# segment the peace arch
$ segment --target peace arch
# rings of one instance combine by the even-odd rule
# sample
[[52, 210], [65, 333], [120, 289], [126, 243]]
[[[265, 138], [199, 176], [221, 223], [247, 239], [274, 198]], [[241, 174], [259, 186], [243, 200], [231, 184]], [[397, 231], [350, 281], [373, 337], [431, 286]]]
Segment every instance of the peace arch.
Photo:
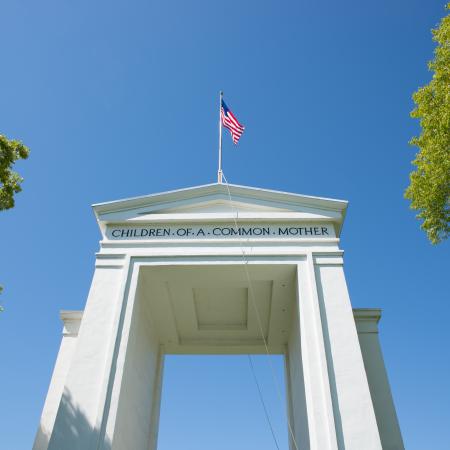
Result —
[[156, 450], [164, 358], [165, 354], [282, 354], [285, 358], [286, 402], [291, 450], [404, 450], [378, 337], [379, 309], [352, 309], [347, 289], [339, 240], [347, 206], [345, 201], [218, 183], [158, 194], [93, 205], [102, 236], [91, 287], [84, 311], [62, 311], [63, 336], [34, 445], [35, 450]]

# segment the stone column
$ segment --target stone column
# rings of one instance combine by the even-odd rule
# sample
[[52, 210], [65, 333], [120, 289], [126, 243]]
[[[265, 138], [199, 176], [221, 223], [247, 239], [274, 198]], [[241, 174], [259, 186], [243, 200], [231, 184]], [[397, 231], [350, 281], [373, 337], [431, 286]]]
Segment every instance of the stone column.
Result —
[[51, 432], [48, 450], [85, 450], [96, 449], [98, 444], [108, 382], [110, 376], [113, 352], [124, 295], [126, 271], [123, 266], [123, 260], [116, 258], [111, 261], [98, 261], [78, 334], [77, 343], [67, 375], [53, 428]]
[[[156, 450], [160, 407], [164, 354], [164, 350], [160, 344], [156, 330], [149, 308], [150, 298], [142, 282], [139, 282], [135, 294], [131, 291], [129, 295], [135, 297], [128, 300], [130, 314], [125, 318], [121, 345], [117, 360], [117, 368], [111, 400], [111, 407], [106, 428], [106, 435], [111, 437], [111, 450], [136, 449]], [[103, 449], [108, 449], [107, 444], [103, 444]]]
[[377, 309], [355, 309], [354, 313], [361, 349], [374, 407], [382, 444], [383, 450], [404, 450], [404, 446], [397, 417], [385, 367], [378, 335], [378, 325], [381, 315], [381, 310]]
[[60, 316], [64, 325], [61, 343], [51, 380], [38, 429], [33, 447], [33, 450], [47, 450], [52, 430], [54, 425], [66, 378], [72, 359], [77, 341], [78, 333], [82, 316], [82, 311], [61, 311]]
[[[311, 256], [309, 255], [306, 260], [299, 263], [297, 267], [297, 308], [291, 333], [294, 333], [289, 342], [291, 368], [297, 370], [291, 370], [291, 385], [293, 418], [297, 443], [299, 450], [338, 450], [327, 365], [324, 339], [321, 321], [319, 304]], [[305, 440], [305, 418], [307, 422], [309, 447]], [[297, 352], [293, 352], [295, 348], [300, 349], [301, 367]]]
[[316, 255], [314, 259], [315, 275], [321, 312], [321, 320], [326, 349], [328, 370], [333, 401], [333, 406], [337, 437], [340, 449], [351, 450], [381, 450], [381, 443], [368, 383], [361, 352], [344, 274], [342, 257], [333, 255]]

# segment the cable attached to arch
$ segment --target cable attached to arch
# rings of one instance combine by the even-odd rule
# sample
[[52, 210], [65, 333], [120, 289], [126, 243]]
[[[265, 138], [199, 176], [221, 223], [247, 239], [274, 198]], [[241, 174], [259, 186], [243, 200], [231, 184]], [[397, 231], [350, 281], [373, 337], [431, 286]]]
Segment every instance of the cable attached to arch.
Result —
[[272, 425], [270, 417], [263, 397], [261, 388], [258, 381], [255, 371], [252, 359], [250, 354], [247, 354], [248, 359], [251, 370], [253, 377], [254, 380], [258, 390], [259, 396], [265, 415], [268, 424], [274, 441], [275, 445], [278, 450], [280, 450], [280, 449], [275, 433], [274, 429]]
[[[267, 357], [268, 364], [271, 370], [273, 381], [275, 385], [278, 398], [281, 403], [282, 401], [281, 390], [270, 358], [270, 354], [267, 341], [265, 336], [261, 318], [256, 303], [256, 299], [248, 268], [248, 259], [243, 246], [240, 245], [244, 268], [249, 286], [250, 290], [250, 295], [257, 319], [258, 326], [264, 345]], [[239, 236], [238, 229], [239, 210], [234, 206], [228, 181], [222, 170], [222, 175], [226, 186], [231, 207], [233, 214], [234, 225], [237, 237]], [[252, 370], [260, 395], [269, 425], [277, 447], [279, 448], [267, 410], [256, 377], [250, 355], [248, 355]], [[288, 416], [287, 424], [290, 436], [296, 450], [299, 450], [292, 428], [290, 421]], [[245, 239], [247, 240], [241, 239], [248, 243], [250, 238]]]

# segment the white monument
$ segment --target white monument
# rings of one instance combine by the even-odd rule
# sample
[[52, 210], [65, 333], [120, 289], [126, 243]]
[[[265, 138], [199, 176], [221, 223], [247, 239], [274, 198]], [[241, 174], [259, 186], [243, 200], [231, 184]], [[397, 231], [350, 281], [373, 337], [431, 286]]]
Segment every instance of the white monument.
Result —
[[64, 323], [63, 337], [34, 445], [34, 450], [156, 450], [164, 354], [281, 354], [285, 356], [285, 374], [291, 450], [403, 450], [403, 445], [378, 339], [379, 309], [352, 309], [347, 289], [339, 240], [347, 203], [343, 201], [219, 183], [95, 205], [94, 210], [102, 235], [91, 288], [84, 311], [62, 311], [61, 316]]

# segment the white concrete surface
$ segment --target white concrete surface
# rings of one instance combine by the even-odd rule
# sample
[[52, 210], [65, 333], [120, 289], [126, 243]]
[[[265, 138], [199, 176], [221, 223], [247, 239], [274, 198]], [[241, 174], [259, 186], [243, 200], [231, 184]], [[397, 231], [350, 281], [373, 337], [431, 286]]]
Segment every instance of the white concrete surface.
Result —
[[315, 268], [317, 285], [322, 318], [322, 327], [328, 349], [327, 356], [330, 385], [332, 392], [337, 435], [340, 447], [349, 450], [376, 450], [382, 448], [362, 357], [342, 266], [332, 261], [329, 262], [323, 259], [316, 262]]
[[61, 343], [44, 406], [40, 422], [35, 441], [33, 446], [33, 450], [47, 450], [50, 437], [55, 421], [58, 409], [62, 396], [67, 376], [75, 349], [77, 341], [78, 333], [82, 317], [82, 311], [61, 311], [60, 317], [64, 325]]
[[403, 450], [404, 446], [393, 400], [380, 345], [378, 334], [378, 323], [381, 317], [381, 310], [377, 309], [359, 309], [355, 311], [355, 317], [359, 340], [374, 408], [383, 450]]
[[[232, 202], [224, 185], [213, 184], [189, 189], [94, 205], [94, 209], [102, 235], [92, 285], [75, 344], [63, 341], [48, 394], [34, 448], [38, 450], [128, 450], [156, 450], [164, 354], [201, 354], [270, 353], [285, 354], [288, 414], [298, 450], [372, 450], [398, 448], [386, 446], [401, 441], [390, 438], [399, 427], [391, 422], [396, 414], [386, 392], [389, 388], [380, 351], [372, 337], [363, 337], [360, 345], [345, 282], [339, 236], [346, 210], [347, 202], [231, 185]], [[379, 419], [377, 408], [381, 411], [391, 408], [389, 418]]]

